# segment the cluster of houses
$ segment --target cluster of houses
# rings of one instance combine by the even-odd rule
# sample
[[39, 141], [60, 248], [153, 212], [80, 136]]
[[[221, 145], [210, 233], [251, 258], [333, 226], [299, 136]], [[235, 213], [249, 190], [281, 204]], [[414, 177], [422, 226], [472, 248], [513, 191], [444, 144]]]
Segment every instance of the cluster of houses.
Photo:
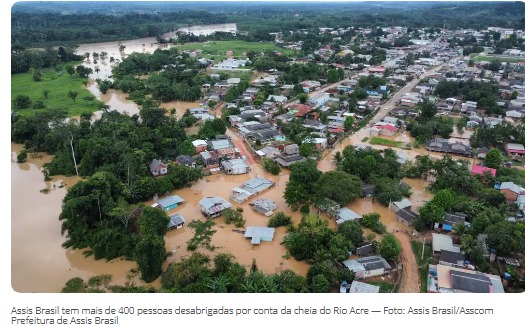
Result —
[[[480, 272], [475, 270], [468, 260], [465, 260], [465, 256], [458, 245], [454, 244], [451, 236], [444, 234], [432, 233], [432, 252], [438, 262], [438, 265], [430, 265], [427, 280], [428, 284], [427, 288], [427, 292], [432, 293], [504, 293], [504, 286], [506, 281], [499, 276]], [[482, 234], [477, 240], [487, 252], [490, 261], [494, 261], [495, 257], [495, 251], [491, 251], [489, 255], [485, 240]]]

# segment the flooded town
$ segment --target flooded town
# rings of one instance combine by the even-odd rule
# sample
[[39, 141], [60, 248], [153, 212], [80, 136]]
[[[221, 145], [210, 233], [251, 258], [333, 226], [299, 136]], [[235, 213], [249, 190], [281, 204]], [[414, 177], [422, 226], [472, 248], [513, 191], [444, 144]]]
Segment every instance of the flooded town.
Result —
[[[356, 23], [334, 21], [333, 26], [315, 25], [257, 30], [251, 20], [223, 21], [210, 10], [207, 24], [191, 17], [171, 25], [137, 25], [137, 30], [159, 29], [152, 33], [139, 33], [116, 40], [81, 42], [92, 38], [80, 33], [74, 45], [59, 39], [46, 43], [27, 40], [17, 32], [29, 28], [18, 17], [25, 9], [13, 9], [11, 144], [11, 286], [20, 293], [97, 292], [200, 292], [483, 293], [513, 293], [525, 291], [525, 135], [523, 125], [525, 113], [525, 31], [518, 27], [493, 25], [490, 19], [483, 28], [441, 23], [418, 28], [410, 21], [369, 24], [356, 18]], [[273, 18], [260, 18], [259, 25], [268, 27]], [[300, 23], [300, 10], [289, 18]], [[64, 27], [74, 23], [64, 14]], [[321, 18], [335, 14], [329, 10], [319, 14]]]

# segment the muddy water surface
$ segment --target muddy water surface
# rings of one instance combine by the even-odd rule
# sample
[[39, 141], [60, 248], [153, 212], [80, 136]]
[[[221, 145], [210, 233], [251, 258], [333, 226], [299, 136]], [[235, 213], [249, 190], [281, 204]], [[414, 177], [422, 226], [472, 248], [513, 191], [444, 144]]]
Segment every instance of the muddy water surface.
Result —
[[[77, 276], [85, 278], [101, 274], [111, 274], [116, 284], [124, 284], [128, 271], [136, 266], [135, 262], [119, 261], [106, 262], [102, 260], [96, 261], [91, 257], [85, 258], [79, 250], [65, 250], [61, 246], [66, 239], [61, 234], [61, 223], [58, 219], [60, 214], [62, 201], [66, 193], [66, 189], [78, 182], [79, 178], [73, 177], [53, 177], [51, 181], [44, 182], [41, 166], [52, 159], [50, 155], [41, 154], [36, 156], [28, 155], [28, 163], [16, 164], [16, 154], [22, 149], [22, 145], [12, 144], [11, 149], [11, 283], [14, 290], [18, 292], [59, 292], [67, 280]], [[40, 193], [41, 189], [49, 189], [49, 194]]]
[[[202, 35], [209, 35], [215, 32], [237, 32], [237, 25], [234, 23], [227, 23], [229, 24], [224, 24], [202, 25], [198, 25], [187, 27], [183, 27], [178, 29], [179, 31], [187, 33], [191, 33], [197, 36]], [[170, 32], [163, 35], [164, 38], [171, 38], [176, 37], [176, 31]]]

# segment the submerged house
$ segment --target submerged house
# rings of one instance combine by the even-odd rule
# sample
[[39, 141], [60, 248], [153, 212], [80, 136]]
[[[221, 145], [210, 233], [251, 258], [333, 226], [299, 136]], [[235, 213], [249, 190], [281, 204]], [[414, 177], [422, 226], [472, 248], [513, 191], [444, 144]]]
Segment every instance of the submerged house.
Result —
[[169, 216], [170, 218], [170, 220], [168, 224], [168, 228], [169, 230], [182, 228], [184, 225], [186, 221], [184, 217], [182, 215], [178, 214], [174, 214]]
[[247, 227], [246, 232], [245, 230], [244, 237], [247, 238], [251, 238], [251, 244], [255, 245], [259, 245], [261, 241], [272, 241], [274, 236], [275, 230], [275, 228], [269, 227]]
[[277, 207], [276, 203], [273, 200], [269, 199], [258, 198], [250, 203], [250, 207], [251, 205], [253, 209], [254, 210], [268, 217], [270, 217], [274, 212]]
[[243, 159], [229, 159], [231, 160], [226, 160], [221, 162], [222, 167], [224, 170], [225, 174], [235, 175], [248, 173], [250, 170], [250, 168], [247, 162]]
[[184, 199], [179, 196], [175, 195], [173, 196], [169, 196], [165, 198], [159, 199], [157, 202], [160, 208], [166, 211], [170, 210], [179, 206], [179, 204], [183, 203], [186, 201]]
[[221, 197], [207, 197], [198, 202], [201, 207], [201, 211], [204, 216], [209, 219], [211, 218], [215, 218], [221, 215], [224, 210], [233, 207], [232, 204], [227, 201]]
[[240, 186], [233, 189], [233, 194], [230, 198], [236, 202], [242, 203], [251, 197], [264, 191], [269, 188], [275, 184], [273, 181], [266, 179], [257, 177], [249, 180], [245, 182]]

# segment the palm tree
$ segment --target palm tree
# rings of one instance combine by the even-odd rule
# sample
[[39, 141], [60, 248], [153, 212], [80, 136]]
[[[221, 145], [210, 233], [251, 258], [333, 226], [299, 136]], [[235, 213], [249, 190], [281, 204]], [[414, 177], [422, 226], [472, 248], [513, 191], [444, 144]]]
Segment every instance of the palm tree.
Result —
[[469, 236], [468, 234], [461, 238], [461, 243], [460, 247], [463, 252], [464, 252], [466, 256], [470, 258], [472, 254], [475, 250], [478, 245], [476, 240], [470, 235]]

